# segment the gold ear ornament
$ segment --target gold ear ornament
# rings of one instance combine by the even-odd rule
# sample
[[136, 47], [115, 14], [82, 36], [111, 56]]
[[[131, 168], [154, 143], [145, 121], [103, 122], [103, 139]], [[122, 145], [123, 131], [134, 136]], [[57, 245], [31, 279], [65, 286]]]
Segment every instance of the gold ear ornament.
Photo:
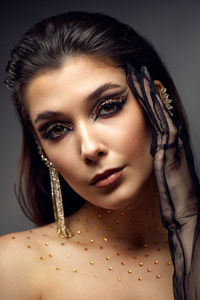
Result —
[[61, 188], [60, 184], [59, 175], [57, 171], [53, 165], [46, 157], [40, 145], [39, 146], [37, 142], [38, 148], [38, 150], [42, 160], [48, 168], [49, 169], [51, 188], [51, 193], [53, 205], [54, 215], [57, 225], [57, 233], [59, 237], [64, 238], [70, 238], [74, 235], [70, 231], [66, 226], [65, 222], [64, 211], [62, 196]]
[[165, 93], [167, 92], [167, 89], [164, 87], [162, 87], [160, 91], [161, 92], [161, 96], [165, 105], [167, 108], [171, 116], [173, 116], [173, 114], [171, 110], [173, 109], [173, 106], [171, 105], [172, 99], [169, 99], [169, 94]]

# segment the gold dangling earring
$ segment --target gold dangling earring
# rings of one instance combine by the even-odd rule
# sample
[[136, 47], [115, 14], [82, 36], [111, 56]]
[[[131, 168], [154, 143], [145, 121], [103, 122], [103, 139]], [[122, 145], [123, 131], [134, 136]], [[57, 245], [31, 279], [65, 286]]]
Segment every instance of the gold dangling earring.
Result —
[[66, 226], [65, 221], [63, 204], [62, 197], [60, 182], [58, 173], [57, 171], [51, 162], [46, 158], [40, 145], [37, 143], [40, 156], [41, 156], [42, 161], [44, 161], [46, 165], [49, 169], [51, 188], [51, 192], [53, 205], [54, 215], [55, 219], [57, 223], [57, 233], [59, 237], [64, 238], [71, 238], [73, 235]]

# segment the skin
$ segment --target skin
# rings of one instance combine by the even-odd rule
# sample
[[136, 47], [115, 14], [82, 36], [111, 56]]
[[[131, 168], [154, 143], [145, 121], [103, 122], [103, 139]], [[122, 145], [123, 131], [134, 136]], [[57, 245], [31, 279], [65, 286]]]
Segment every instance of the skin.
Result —
[[[148, 293], [148, 299], [168, 300], [173, 299], [171, 279], [173, 268], [166, 263], [170, 258], [167, 237], [161, 222], [154, 178], [152, 158], [150, 154], [151, 136], [151, 131], [145, 119], [142, 109], [128, 87], [124, 71], [108, 60], [100, 60], [86, 56], [78, 56], [67, 59], [59, 69], [49, 70], [42, 72], [32, 79], [26, 90], [26, 105], [38, 140], [45, 154], [71, 187], [86, 200], [85, 205], [72, 215], [66, 218], [67, 225], [74, 234], [73, 238], [63, 241], [56, 234], [56, 223], [34, 229], [31, 234], [27, 231], [11, 235], [7, 235], [0, 240], [0, 263], [5, 276], [0, 284], [4, 299], [35, 299], [50, 300], [79, 299], [81, 294], [82, 299], [134, 299], [145, 299]], [[108, 169], [125, 166], [119, 180], [112, 186], [105, 188], [97, 188], [89, 184], [91, 177]], [[97, 117], [94, 112], [98, 101], [108, 95], [114, 95], [123, 90], [123, 99], [127, 98], [121, 110], [105, 117], [101, 115], [115, 111], [115, 107], [103, 107]], [[53, 133], [61, 136], [56, 140], [45, 139], [38, 130], [49, 121], [60, 124]], [[93, 102], [86, 104], [85, 100], [96, 88], [110, 82], [121, 86], [106, 90], [96, 98], [92, 96]], [[48, 111], [57, 112], [57, 116], [40, 119], [43, 113]], [[127, 271], [129, 265], [135, 269], [132, 276]], [[114, 270], [108, 271], [106, 267], [108, 263], [112, 264]], [[95, 259], [93, 267], [88, 263], [91, 259]], [[79, 269], [77, 273], [71, 272], [75, 266]], [[117, 276], [122, 276], [122, 283], [116, 280]], [[71, 130], [66, 134], [66, 122]], [[105, 262], [106, 254], [110, 257], [111, 261]], [[120, 267], [123, 259], [127, 267]], [[137, 278], [141, 276], [145, 278], [140, 283]], [[71, 258], [67, 260], [66, 253], [70, 253]], [[152, 268], [152, 272], [147, 272], [147, 267]], [[144, 267], [140, 266], [138, 262], [144, 262]], [[161, 274], [161, 278], [157, 279], [156, 274]], [[10, 291], [7, 282], [13, 287]], [[12, 253], [13, 245], [17, 251]], [[27, 240], [31, 247], [27, 249]], [[58, 265], [61, 271], [55, 271]], [[118, 250], [121, 256], [115, 255]], [[154, 260], [161, 262], [155, 265]], [[49, 252], [54, 256], [49, 258]], [[48, 246], [44, 245], [48, 240]]]

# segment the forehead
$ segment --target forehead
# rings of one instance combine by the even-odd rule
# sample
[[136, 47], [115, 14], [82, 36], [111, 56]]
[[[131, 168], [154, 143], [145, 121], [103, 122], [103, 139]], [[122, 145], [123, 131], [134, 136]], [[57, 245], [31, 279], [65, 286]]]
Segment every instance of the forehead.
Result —
[[60, 100], [64, 101], [72, 99], [84, 99], [90, 93], [99, 86], [109, 82], [120, 84], [122, 84], [126, 82], [123, 70], [118, 67], [110, 59], [99, 59], [89, 56], [85, 56], [81, 56], [71, 57], [64, 62], [60, 68], [51, 70], [47, 70], [41, 73], [31, 80], [26, 89], [25, 98], [27, 108], [30, 113], [34, 110], [34, 113], [38, 113], [38, 110], [46, 109], [47, 107], [55, 110]]

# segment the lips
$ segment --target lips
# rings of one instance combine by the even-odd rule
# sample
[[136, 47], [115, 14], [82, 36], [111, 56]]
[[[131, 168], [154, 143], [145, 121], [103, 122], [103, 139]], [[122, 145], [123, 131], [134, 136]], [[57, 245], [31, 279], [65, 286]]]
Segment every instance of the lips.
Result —
[[117, 168], [109, 169], [100, 174], [95, 175], [91, 180], [90, 183], [90, 185], [94, 185], [95, 184], [100, 180], [105, 178], [114, 173], [123, 169], [124, 167], [125, 166]]

